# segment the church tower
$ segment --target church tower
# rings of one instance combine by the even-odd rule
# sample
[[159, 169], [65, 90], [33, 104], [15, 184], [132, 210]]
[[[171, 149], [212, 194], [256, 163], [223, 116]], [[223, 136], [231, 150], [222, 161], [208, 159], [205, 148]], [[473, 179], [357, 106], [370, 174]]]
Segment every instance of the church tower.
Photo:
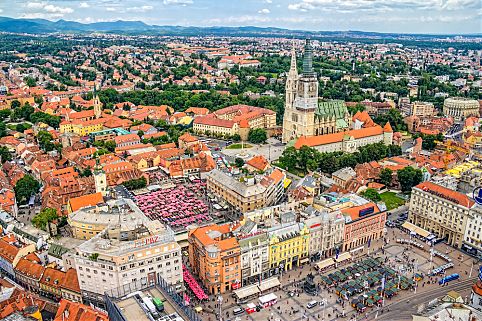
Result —
[[100, 118], [102, 114], [102, 103], [101, 103], [96, 90], [96, 85], [94, 85], [93, 101], [94, 113], [96, 119]]
[[291, 64], [290, 69], [287, 76], [285, 87], [285, 108], [283, 120], [283, 136], [282, 141], [285, 143], [289, 141], [291, 137], [292, 121], [292, 114], [294, 107], [294, 102], [296, 97], [297, 89], [298, 77], [297, 64], [296, 57], [295, 44], [293, 43], [291, 54]]
[[96, 191], [98, 194], [99, 192], [104, 196], [108, 195], [107, 194], [107, 182], [106, 175], [104, 171], [101, 167], [99, 163], [99, 159], [97, 157], [96, 161], [96, 165], [93, 173]]

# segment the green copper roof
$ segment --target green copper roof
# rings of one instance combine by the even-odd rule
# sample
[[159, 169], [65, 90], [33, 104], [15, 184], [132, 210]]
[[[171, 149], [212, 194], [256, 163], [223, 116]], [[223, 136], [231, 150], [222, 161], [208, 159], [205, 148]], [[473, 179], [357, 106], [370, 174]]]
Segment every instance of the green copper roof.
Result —
[[348, 128], [348, 126], [347, 122], [343, 119], [337, 119], [336, 122], [336, 126], [338, 129], [343, 128]]
[[303, 71], [302, 75], [305, 77], [316, 77], [316, 73], [314, 72], [313, 65], [313, 53], [310, 41], [309, 39], [306, 39], [305, 47], [304, 48], [303, 67]]
[[347, 107], [346, 107], [344, 102], [340, 100], [330, 100], [328, 101], [323, 101], [319, 102], [317, 110], [315, 112], [316, 116], [323, 118], [332, 118], [334, 115], [336, 119], [345, 119], [345, 114], [348, 113]]

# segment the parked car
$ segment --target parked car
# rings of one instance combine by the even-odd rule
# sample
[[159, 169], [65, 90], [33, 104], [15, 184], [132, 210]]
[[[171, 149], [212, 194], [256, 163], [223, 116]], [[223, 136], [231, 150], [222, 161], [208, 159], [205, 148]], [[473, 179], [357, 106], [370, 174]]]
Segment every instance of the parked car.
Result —
[[315, 300], [311, 300], [313, 301], [308, 302], [306, 306], [308, 308], [306, 309], [310, 309], [318, 305], [318, 302]]
[[243, 313], [244, 313], [244, 309], [237, 307], [239, 308], [235, 308], [233, 311], [234, 316], [235, 315], [239, 315]]

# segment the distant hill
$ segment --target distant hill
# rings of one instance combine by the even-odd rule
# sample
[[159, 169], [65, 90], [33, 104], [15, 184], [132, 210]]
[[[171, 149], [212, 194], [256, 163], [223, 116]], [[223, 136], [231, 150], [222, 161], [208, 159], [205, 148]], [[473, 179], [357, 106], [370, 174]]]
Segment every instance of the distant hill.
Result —
[[24, 33], [31, 34], [64, 33], [87, 33], [98, 32], [132, 34], [162, 35], [199, 36], [211, 35], [218, 36], [297, 36], [301, 37], [314, 36], [318, 36], [348, 38], [378, 38], [389, 39], [406, 38], [408, 37], [422, 39], [435, 37], [432, 35], [413, 35], [389, 33], [383, 33], [356, 31], [316, 31], [292, 30], [280, 28], [268, 27], [256, 27], [252, 26], [240, 27], [193, 27], [149, 25], [141, 21], [124, 21], [120, 20], [111, 22], [101, 22], [85, 24], [66, 20], [51, 21], [43, 19], [17, 19], [6, 17], [0, 17], [0, 32]]

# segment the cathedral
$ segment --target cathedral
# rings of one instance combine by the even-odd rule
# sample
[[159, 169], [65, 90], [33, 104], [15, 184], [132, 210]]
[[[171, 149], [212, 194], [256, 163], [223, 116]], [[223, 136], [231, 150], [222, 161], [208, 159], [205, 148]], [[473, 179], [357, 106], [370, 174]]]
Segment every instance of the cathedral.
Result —
[[286, 91], [285, 108], [283, 124], [283, 135], [282, 140], [285, 144], [301, 136], [310, 136], [330, 134], [342, 131], [349, 130], [351, 123], [351, 117], [343, 101], [336, 100], [324, 101], [320, 101], [318, 97], [318, 89], [319, 83], [315, 72], [313, 68], [313, 54], [311, 45], [309, 40], [307, 40], [304, 48], [303, 69], [301, 76], [297, 72], [296, 54], [294, 46], [292, 50], [291, 65], [287, 78], [285, 87]]

